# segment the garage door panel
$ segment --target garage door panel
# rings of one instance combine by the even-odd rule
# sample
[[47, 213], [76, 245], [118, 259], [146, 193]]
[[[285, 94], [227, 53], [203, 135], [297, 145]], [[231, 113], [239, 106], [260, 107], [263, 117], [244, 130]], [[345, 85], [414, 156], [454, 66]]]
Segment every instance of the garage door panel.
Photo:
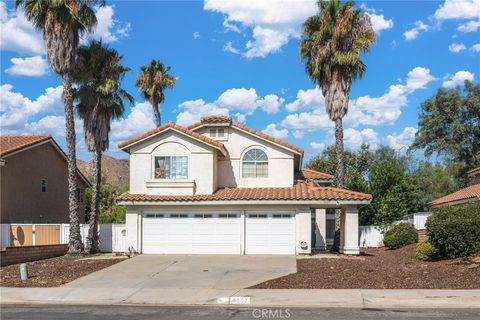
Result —
[[282, 212], [247, 212], [246, 217], [246, 254], [295, 254], [295, 222], [294, 213]]

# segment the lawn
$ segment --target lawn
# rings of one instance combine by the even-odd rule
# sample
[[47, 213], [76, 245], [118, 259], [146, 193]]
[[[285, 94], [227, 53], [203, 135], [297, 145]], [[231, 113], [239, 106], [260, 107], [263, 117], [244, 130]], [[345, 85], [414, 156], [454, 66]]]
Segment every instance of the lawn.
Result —
[[19, 264], [10, 265], [0, 268], [0, 277], [1, 281], [0, 285], [3, 287], [56, 287], [72, 281], [76, 279], [110, 266], [124, 260], [124, 257], [116, 258], [104, 258], [100, 255], [91, 260], [84, 257], [73, 257], [65, 256], [31, 262], [28, 262], [29, 279], [25, 281], [20, 280]]
[[356, 288], [371, 289], [480, 289], [480, 257], [467, 259], [443, 260], [429, 262], [419, 261], [414, 258], [415, 245], [411, 245], [395, 250], [391, 250], [384, 248], [373, 248], [363, 249], [361, 257], [353, 258], [327, 258], [297, 259], [297, 273], [292, 274], [265, 282], [253, 287], [259, 289], [285, 289], [289, 288], [308, 289], [352, 289]]

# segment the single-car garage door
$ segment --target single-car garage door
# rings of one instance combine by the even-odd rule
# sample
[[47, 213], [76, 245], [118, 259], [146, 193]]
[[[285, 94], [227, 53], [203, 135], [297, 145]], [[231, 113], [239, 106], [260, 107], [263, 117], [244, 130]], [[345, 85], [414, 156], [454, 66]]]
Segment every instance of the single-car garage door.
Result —
[[169, 213], [147, 212], [143, 216], [143, 253], [150, 254], [240, 254], [241, 229], [240, 216], [240, 212], [206, 213]]
[[246, 254], [295, 254], [295, 216], [294, 212], [271, 212], [273, 213], [246, 211]]

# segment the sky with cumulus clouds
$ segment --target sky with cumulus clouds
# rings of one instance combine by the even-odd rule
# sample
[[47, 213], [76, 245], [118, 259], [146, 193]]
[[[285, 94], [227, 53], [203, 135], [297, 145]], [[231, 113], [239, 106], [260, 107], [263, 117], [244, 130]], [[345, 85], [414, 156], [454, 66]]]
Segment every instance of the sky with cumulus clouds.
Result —
[[[206, 0], [200, 1], [108, 1], [106, 6], [95, 8], [98, 24], [93, 34], [83, 37], [81, 42], [86, 43], [89, 38], [100, 39], [123, 54], [123, 63], [134, 71], [125, 77], [123, 87], [135, 97], [135, 103], [127, 108], [124, 118], [113, 122], [109, 154], [116, 157], [127, 157], [115, 146], [120, 142], [154, 127], [151, 106], [142, 97], [134, 85], [136, 73], [154, 57], [171, 67], [171, 74], [177, 77], [176, 87], [166, 92], [166, 101], [161, 107], [163, 120], [188, 125], [206, 114], [225, 114], [251, 127], [304, 148], [308, 159], [333, 142], [333, 124], [327, 116], [322, 93], [307, 77], [298, 53], [302, 21], [319, 11], [314, 0]], [[363, 78], [353, 83], [349, 111], [344, 120], [346, 148], [357, 149], [363, 143], [368, 143], [374, 148], [384, 144], [404, 152], [416, 133], [421, 102], [433, 95], [439, 87], [454, 88], [467, 79], [477, 83], [480, 76], [480, 0], [446, 0], [442, 1], [360, 1], [355, 4], [370, 16], [378, 40], [363, 58], [368, 70]], [[22, 12], [14, 9], [13, 1], [0, 0], [0, 48], [1, 52], [0, 99], [0, 134], [49, 133], [65, 148], [65, 136], [61, 79], [52, 72], [47, 62], [42, 36], [25, 18]], [[86, 160], [91, 157], [84, 147], [81, 121], [76, 121], [78, 157]]]

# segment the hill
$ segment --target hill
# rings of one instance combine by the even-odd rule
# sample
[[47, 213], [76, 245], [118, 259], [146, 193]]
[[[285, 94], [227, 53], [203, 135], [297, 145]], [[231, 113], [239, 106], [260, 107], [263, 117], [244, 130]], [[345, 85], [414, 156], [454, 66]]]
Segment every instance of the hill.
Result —
[[[118, 159], [108, 156], [104, 155], [102, 158], [102, 181], [114, 186], [119, 187], [129, 185], [129, 160], [123, 159]], [[77, 163], [78, 169], [86, 176], [90, 178], [92, 174], [92, 161], [86, 161], [78, 160]]]

